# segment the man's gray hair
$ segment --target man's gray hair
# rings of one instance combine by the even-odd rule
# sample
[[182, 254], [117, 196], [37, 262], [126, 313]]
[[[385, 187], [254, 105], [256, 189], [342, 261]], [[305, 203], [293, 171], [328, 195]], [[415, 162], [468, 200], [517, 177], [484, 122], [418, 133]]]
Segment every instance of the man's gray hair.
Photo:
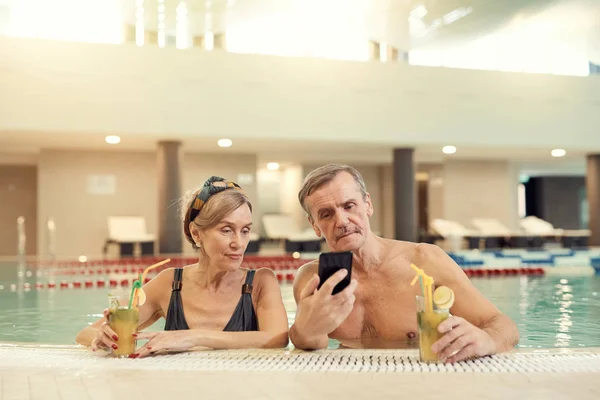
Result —
[[302, 207], [311, 218], [310, 212], [306, 204], [306, 197], [312, 194], [316, 190], [333, 180], [340, 172], [348, 172], [354, 179], [363, 197], [363, 200], [366, 200], [367, 192], [363, 177], [354, 167], [348, 165], [329, 163], [310, 172], [305, 178], [298, 196], [299, 201]]

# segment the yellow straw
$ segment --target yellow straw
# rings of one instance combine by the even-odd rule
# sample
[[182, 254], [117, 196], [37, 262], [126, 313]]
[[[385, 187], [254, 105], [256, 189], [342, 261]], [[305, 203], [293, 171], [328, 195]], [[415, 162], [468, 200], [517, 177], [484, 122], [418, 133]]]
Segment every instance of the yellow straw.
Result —
[[[148, 272], [153, 269], [163, 265], [171, 261], [171, 259], [169, 258], [146, 268], [143, 272], [141, 277], [140, 280], [141, 285], [143, 285], [145, 279]], [[133, 307], [137, 307], [139, 289], [137, 288], [136, 288], [133, 295]]]
[[423, 293], [425, 304], [426, 311], [433, 311], [433, 305], [432, 296], [433, 298], [432, 290], [432, 286], [434, 282], [433, 278], [425, 273], [422, 269], [411, 263], [411, 268], [415, 271], [417, 275], [415, 277], [411, 282], [411, 286], [415, 284], [419, 277], [421, 277], [423, 285]]

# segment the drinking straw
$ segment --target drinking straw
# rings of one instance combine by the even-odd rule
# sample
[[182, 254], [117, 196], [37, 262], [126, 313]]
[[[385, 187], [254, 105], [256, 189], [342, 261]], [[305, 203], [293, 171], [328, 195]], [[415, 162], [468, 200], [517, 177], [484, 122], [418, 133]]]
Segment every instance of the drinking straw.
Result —
[[141, 288], [148, 272], [153, 269], [163, 265], [171, 261], [171, 259], [169, 258], [146, 268], [141, 275], [139, 279], [139, 283], [140, 284], [136, 285], [136, 280], [132, 288], [132, 292], [130, 298], [130, 309], [132, 305], [137, 305], [138, 301], [139, 294], [139, 290], [141, 290]]
[[413, 279], [411, 282], [411, 286], [413, 286], [416, 282], [417, 278], [420, 281], [421, 291], [423, 295], [424, 298], [425, 296], [425, 288], [424, 288], [422, 276], [423, 272], [420, 268], [417, 267], [413, 264], [411, 264], [411, 267], [417, 274]]
[[[137, 303], [138, 291], [142, 286], [141, 281], [139, 280], [135, 280], [132, 285], [132, 290], [129, 298], [129, 302], [128, 309], [131, 309], [134, 304], [134, 300]], [[140, 280], [141, 278], [141, 273], [140, 275]]]
[[433, 278], [425, 273], [422, 269], [411, 263], [411, 267], [417, 274], [411, 283], [411, 287], [415, 283], [418, 278], [420, 279], [424, 298], [426, 311], [433, 311], [432, 290], [432, 286], [434, 282]]

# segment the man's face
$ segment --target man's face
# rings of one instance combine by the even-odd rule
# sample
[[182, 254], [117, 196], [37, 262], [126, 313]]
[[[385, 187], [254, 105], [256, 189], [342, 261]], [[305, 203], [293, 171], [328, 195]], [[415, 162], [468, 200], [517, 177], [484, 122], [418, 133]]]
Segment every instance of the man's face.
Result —
[[373, 213], [373, 209], [369, 195], [364, 199], [354, 178], [348, 172], [339, 172], [333, 180], [314, 191], [311, 195], [307, 196], [305, 201], [310, 214], [309, 221], [318, 236], [324, 235], [331, 251], [351, 251], [358, 250], [363, 244], [370, 229], [369, 219]]

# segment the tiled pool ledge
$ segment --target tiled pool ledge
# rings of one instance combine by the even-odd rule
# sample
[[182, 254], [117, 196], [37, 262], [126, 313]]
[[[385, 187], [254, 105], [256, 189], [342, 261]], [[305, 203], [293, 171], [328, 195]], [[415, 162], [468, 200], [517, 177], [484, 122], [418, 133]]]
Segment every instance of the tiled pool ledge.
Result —
[[[138, 399], [277, 399], [399, 399], [484, 399], [489, 400], [526, 399], [563, 400], [567, 398], [598, 400], [600, 396], [598, 381], [600, 362], [600, 349], [520, 349], [475, 363], [471, 373], [449, 370], [443, 373], [423, 369], [416, 359], [417, 353], [413, 350], [354, 350], [340, 349], [315, 352], [255, 350], [241, 351], [203, 351], [137, 360], [120, 360], [102, 357], [76, 346], [64, 346], [21, 344], [0, 345], [0, 400], [23, 399], [63, 400]], [[412, 372], [406, 368], [390, 368], [397, 365], [412, 366]], [[359, 359], [363, 365], [356, 368], [353, 361]], [[496, 366], [505, 366], [507, 371], [502, 371]]]
[[577, 349], [553, 349], [517, 350], [507, 353], [454, 364], [427, 364], [419, 362], [417, 350], [364, 350], [342, 349], [307, 352], [295, 350], [248, 350], [198, 351], [175, 354], [167, 354], [141, 359], [116, 359], [75, 346], [5, 345], [0, 345], [0, 368], [66, 369], [82, 371], [109, 370], [165, 371], [238, 372], [250, 373], [257, 372], [290, 372], [301, 373], [312, 372], [381, 374], [386, 373], [450, 373], [454, 374], [477, 373], [600, 373], [600, 348]]

